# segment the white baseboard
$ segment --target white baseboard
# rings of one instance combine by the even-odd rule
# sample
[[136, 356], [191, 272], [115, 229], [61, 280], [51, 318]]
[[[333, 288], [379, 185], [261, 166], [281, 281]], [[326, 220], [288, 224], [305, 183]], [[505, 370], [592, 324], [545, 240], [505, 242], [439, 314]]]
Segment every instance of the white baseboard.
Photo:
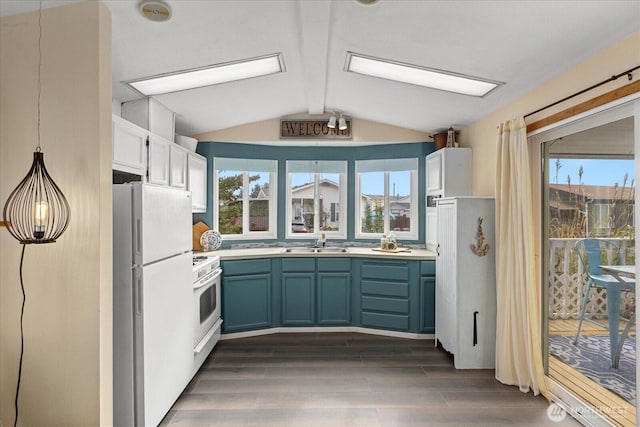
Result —
[[313, 333], [344, 332], [352, 332], [393, 337], [421, 340], [435, 339], [435, 334], [421, 334], [384, 330], [359, 327], [346, 326], [344, 327], [280, 327], [233, 333], [222, 334], [220, 340], [225, 340], [260, 336], [278, 333]]

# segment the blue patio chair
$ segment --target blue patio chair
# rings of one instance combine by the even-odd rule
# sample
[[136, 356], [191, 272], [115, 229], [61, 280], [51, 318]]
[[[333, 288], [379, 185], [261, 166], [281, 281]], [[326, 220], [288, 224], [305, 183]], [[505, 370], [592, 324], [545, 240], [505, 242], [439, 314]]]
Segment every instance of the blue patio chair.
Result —
[[[600, 265], [614, 263], [602, 259], [602, 251], [613, 251], [617, 256], [617, 264], [624, 264], [624, 260], [616, 244], [608, 240], [588, 238], [577, 241], [576, 246], [584, 271], [587, 275], [587, 284], [581, 307], [577, 332], [573, 344], [577, 345], [584, 319], [589, 321], [609, 331], [612, 366], [617, 369], [620, 352], [624, 341], [630, 330], [631, 323], [635, 323], [635, 313], [631, 318], [619, 337], [619, 316], [621, 292], [635, 292], [635, 278], [624, 278], [624, 283], [613, 275], [603, 274]], [[605, 289], [607, 296], [607, 303], [608, 325], [601, 323], [586, 315], [586, 309], [589, 302], [590, 293], [591, 289]]]

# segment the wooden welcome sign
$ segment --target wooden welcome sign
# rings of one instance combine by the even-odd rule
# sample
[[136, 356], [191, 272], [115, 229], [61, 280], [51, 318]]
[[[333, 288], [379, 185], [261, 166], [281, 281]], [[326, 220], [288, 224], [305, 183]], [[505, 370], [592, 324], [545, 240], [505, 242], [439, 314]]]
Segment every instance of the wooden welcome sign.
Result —
[[327, 127], [328, 119], [308, 120], [291, 120], [281, 119], [280, 124], [280, 139], [352, 139], [352, 126], [351, 119], [345, 119], [347, 124], [347, 129], [343, 130], [339, 130], [337, 126], [334, 128]]

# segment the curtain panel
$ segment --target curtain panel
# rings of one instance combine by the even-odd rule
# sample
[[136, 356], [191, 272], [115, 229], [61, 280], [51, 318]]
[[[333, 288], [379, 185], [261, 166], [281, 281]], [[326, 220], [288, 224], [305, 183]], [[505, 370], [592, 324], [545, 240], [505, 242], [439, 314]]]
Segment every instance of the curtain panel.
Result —
[[541, 343], [541, 308], [535, 249], [536, 240], [533, 213], [534, 209], [525, 121], [522, 116], [498, 125], [497, 147], [496, 198], [496, 264], [497, 308], [496, 355], [496, 379], [505, 384], [516, 385], [524, 392], [532, 391], [549, 398], [544, 372]]

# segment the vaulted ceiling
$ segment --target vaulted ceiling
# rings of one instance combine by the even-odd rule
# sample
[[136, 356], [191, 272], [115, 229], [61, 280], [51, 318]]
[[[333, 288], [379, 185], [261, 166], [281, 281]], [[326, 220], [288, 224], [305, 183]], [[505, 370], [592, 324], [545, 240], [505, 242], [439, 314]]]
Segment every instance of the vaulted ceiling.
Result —
[[[339, 110], [349, 116], [425, 132], [441, 131], [451, 126], [462, 128], [498, 109], [626, 37], [640, 30], [640, 1], [452, 1], [380, 0], [371, 4], [354, 0], [210, 0], [166, 0], [173, 12], [168, 22], [152, 22], [143, 17], [135, 0], [104, 0], [112, 15], [112, 69], [114, 98], [124, 102], [141, 97], [120, 82], [128, 80], [281, 52], [287, 70], [283, 73], [157, 96], [158, 100], [176, 113], [176, 131], [188, 135], [217, 130], [259, 121], [304, 113], [315, 115]], [[482, 99], [344, 72], [347, 51], [499, 81], [507, 83]], [[1, 0], [0, 15], [6, 15], [37, 9], [38, 1]], [[45, 7], [57, 6], [69, 1], [46, 0]], [[640, 48], [631, 55], [640, 56]]]

